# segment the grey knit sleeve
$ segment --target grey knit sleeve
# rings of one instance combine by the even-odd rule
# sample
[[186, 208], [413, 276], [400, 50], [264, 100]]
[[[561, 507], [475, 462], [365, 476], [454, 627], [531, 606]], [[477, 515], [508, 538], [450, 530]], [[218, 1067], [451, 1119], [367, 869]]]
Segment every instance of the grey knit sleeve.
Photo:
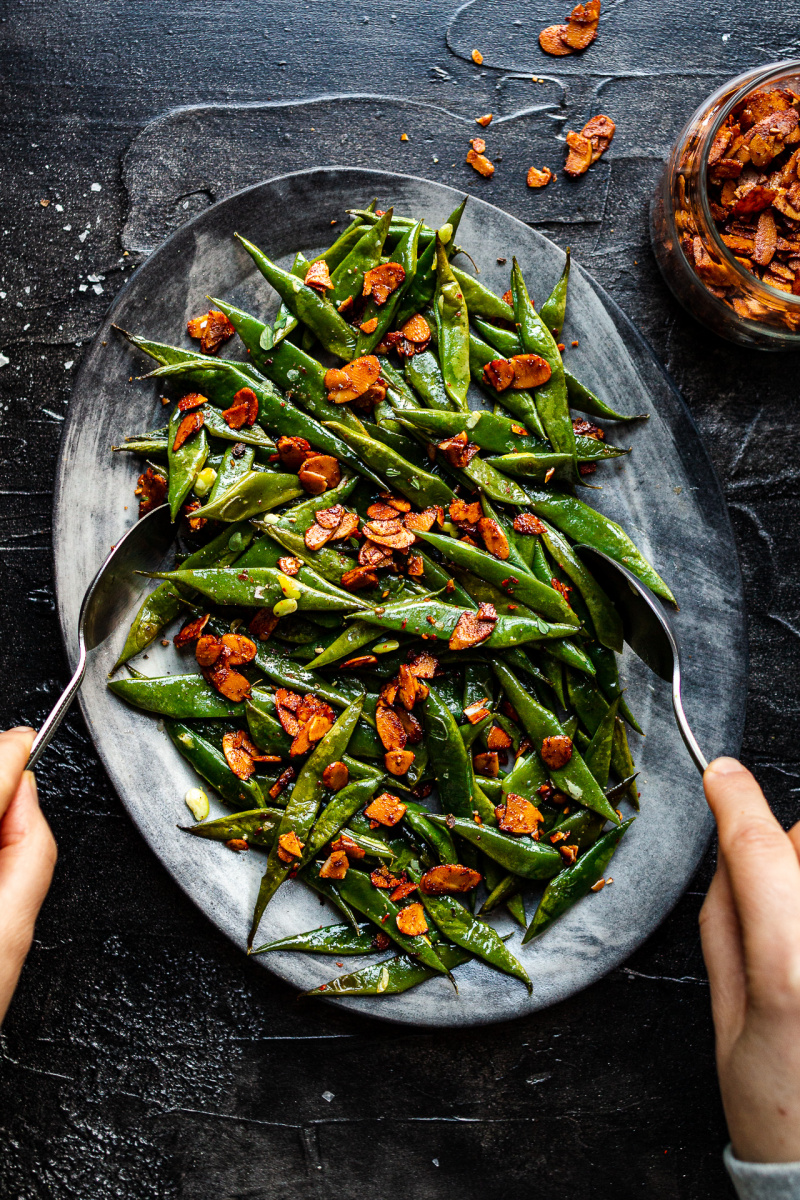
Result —
[[742, 1162], [735, 1157], [729, 1144], [723, 1154], [725, 1165], [734, 1184], [739, 1200], [800, 1200], [800, 1162], [769, 1164]]

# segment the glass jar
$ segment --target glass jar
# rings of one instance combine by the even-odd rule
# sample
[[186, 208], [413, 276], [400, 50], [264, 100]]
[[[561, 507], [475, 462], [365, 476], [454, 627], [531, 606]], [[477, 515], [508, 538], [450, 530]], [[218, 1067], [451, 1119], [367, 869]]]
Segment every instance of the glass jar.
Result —
[[[760, 278], [742, 252], [737, 258], [736, 249], [749, 251], [751, 239], [730, 231], [732, 207], [724, 211], [709, 195], [709, 184], [723, 188], [719, 167], [709, 169], [709, 152], [727, 137], [728, 118], [752, 92], [789, 89], [800, 94], [800, 61], [792, 60], [754, 69], [726, 83], [700, 106], [682, 131], [669, 158], [651, 206], [651, 240], [664, 279], [678, 300], [694, 317], [726, 339], [750, 347], [775, 350], [800, 349], [800, 293], [800, 260], [800, 220], [795, 221], [783, 210], [796, 211], [778, 195], [783, 207], [777, 216], [785, 236], [778, 237], [779, 257], [763, 271], [772, 282]], [[800, 148], [800, 140], [785, 147], [790, 154]], [[753, 164], [746, 164], [751, 172], [748, 186], [752, 188]], [[755, 233], [755, 212], [748, 218]], [[797, 284], [790, 279], [796, 265]], [[759, 169], [769, 176], [768, 163]]]

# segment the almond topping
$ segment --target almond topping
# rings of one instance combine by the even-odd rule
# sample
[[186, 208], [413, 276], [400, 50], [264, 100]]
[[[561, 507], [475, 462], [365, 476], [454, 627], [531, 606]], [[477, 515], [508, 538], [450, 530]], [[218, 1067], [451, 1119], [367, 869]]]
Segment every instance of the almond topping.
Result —
[[300, 468], [298, 475], [298, 479], [305, 491], [312, 495], [318, 495], [324, 493], [327, 489], [337, 487], [341, 480], [341, 469], [337, 459], [330, 455], [315, 454], [307, 458]]
[[484, 366], [483, 377], [485, 382], [499, 392], [503, 392], [515, 382], [515, 369], [510, 360], [499, 358], [489, 362]]
[[548, 185], [554, 177], [552, 171], [546, 167], [541, 169], [531, 166], [528, 170], [526, 180], [528, 188], [542, 188]]
[[258, 418], [259, 404], [257, 396], [251, 388], [246, 387], [239, 390], [234, 396], [232, 406], [223, 411], [222, 415], [228, 426], [233, 429], [239, 429], [245, 426], [252, 427]]
[[294, 831], [289, 831], [280, 835], [278, 839], [278, 856], [285, 862], [289, 862], [302, 856], [304, 845], [299, 839]]
[[509, 543], [505, 534], [495, 519], [482, 517], [477, 524], [483, 538], [487, 551], [495, 557], [501, 560], [508, 560], [510, 553]]
[[164, 503], [167, 497], [168, 489], [168, 483], [167, 478], [156, 471], [153, 467], [148, 467], [146, 471], [139, 476], [134, 494], [139, 497], [139, 519], [150, 511]]
[[473, 890], [480, 882], [482, 877], [479, 872], [459, 864], [443, 864], [427, 870], [420, 879], [420, 890], [428, 895], [452, 895], [463, 894]]
[[371, 297], [377, 306], [382, 306], [388, 298], [405, 280], [405, 270], [401, 264], [394, 262], [387, 262], [369, 270], [365, 273], [362, 293], [363, 297]]
[[190, 319], [187, 324], [187, 331], [190, 337], [201, 341], [201, 351], [206, 354], [214, 354], [221, 344], [232, 337], [236, 331], [233, 325], [224, 314], [216, 310], [211, 310], [202, 316]]
[[414, 761], [415, 755], [412, 750], [388, 750], [384, 757], [384, 761], [387, 772], [394, 776], [401, 776], [407, 773]]
[[327, 766], [324, 770], [322, 776], [322, 783], [329, 789], [335, 792], [339, 791], [347, 785], [349, 781], [349, 770], [346, 764], [341, 761], [335, 761]]
[[487, 178], [491, 177], [495, 171], [495, 165], [484, 155], [471, 148], [467, 153], [466, 158], [466, 163], [471, 166], [478, 173]]
[[349, 860], [347, 854], [342, 850], [333, 850], [322, 866], [319, 873], [320, 878], [329, 879], [340, 880], [344, 879], [349, 868]]
[[557, 735], [548, 737], [543, 740], [540, 754], [543, 761], [552, 771], [565, 767], [572, 757], [573, 747], [572, 741], [567, 735]]
[[397, 796], [384, 792], [373, 800], [365, 810], [365, 816], [370, 820], [384, 826], [391, 827], [397, 824], [405, 815], [406, 807]]
[[195, 410], [187, 414], [181, 421], [178, 427], [172, 448], [174, 452], [178, 451], [190, 437], [201, 429], [204, 423], [204, 417], [202, 412]]
[[428, 926], [423, 907], [421, 903], [415, 902], [403, 909], [397, 914], [396, 921], [398, 930], [405, 935], [410, 937], [422, 935], [428, 931]]
[[374, 355], [368, 355], [354, 360], [342, 368], [331, 368], [326, 373], [324, 381], [328, 393], [327, 398], [330, 403], [339, 404], [353, 401], [368, 391], [378, 380], [381, 368], [378, 358]]
[[548, 363], [541, 357], [535, 354], [525, 354], [512, 357], [510, 361], [514, 376], [514, 380], [512, 386], [514, 390], [521, 390], [534, 389], [542, 386], [551, 378], [551, 369]]
[[305, 277], [305, 284], [322, 292], [327, 289], [333, 289], [334, 285], [332, 283], [328, 266], [324, 260], [318, 260], [310, 265]]
[[522, 796], [514, 793], [507, 793], [505, 805], [498, 806], [495, 810], [499, 828], [504, 832], [517, 835], [529, 835], [535, 832], [538, 825], [542, 823], [543, 817], [539, 809]]

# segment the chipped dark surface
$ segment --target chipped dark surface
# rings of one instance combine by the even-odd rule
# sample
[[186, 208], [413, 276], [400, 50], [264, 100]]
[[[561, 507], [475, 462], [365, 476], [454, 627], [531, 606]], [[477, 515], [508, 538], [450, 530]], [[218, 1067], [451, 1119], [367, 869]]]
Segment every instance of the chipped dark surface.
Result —
[[[579, 59], [544, 59], [534, 35], [570, 7], [478, 0], [455, 13], [445, 0], [391, 7], [243, 0], [232, 6], [152, 0], [146, 5], [77, 0], [52, 6], [25, 0], [4, 10], [4, 171], [0, 176], [0, 347], [11, 363], [0, 370], [0, 543], [4, 562], [0, 654], [6, 689], [1, 720], [39, 722], [66, 678], [53, 604], [49, 540], [50, 496], [59, 431], [75, 366], [107, 303], [137, 260], [120, 237], [125, 223], [157, 240], [181, 218], [257, 178], [323, 161], [389, 165], [476, 190], [568, 245], [642, 328], [691, 405], [727, 490], [741, 551], [750, 617], [751, 678], [745, 752], [784, 822], [794, 820], [798, 787], [798, 490], [790, 448], [797, 432], [795, 355], [769, 357], [727, 346], [689, 321], [665, 292], [647, 245], [645, 206], [667, 149], [694, 105], [731, 73], [793, 54], [796, 30], [778, 4], [755, 26], [741, 0], [701, 12], [678, 3], [609, 3], [597, 44]], [[19, 1200], [231, 1200], [242, 1197], [460, 1196], [696, 1200], [731, 1196], [718, 1156], [725, 1137], [713, 1071], [712, 1041], [695, 919], [711, 869], [707, 864], [669, 921], [624, 968], [568, 1004], [512, 1026], [448, 1035], [390, 1029], [297, 1003], [288, 990], [241, 959], [184, 898], [144, 848], [96, 762], [85, 726], [73, 715], [39, 771], [41, 791], [62, 850], [57, 876], [17, 998], [0, 1038], [1, 1194]], [[348, 143], [310, 133], [309, 107], [263, 112], [247, 139], [231, 130], [224, 165], [186, 138], [188, 170], [153, 169], [146, 207], [134, 166], [153, 129], [128, 149], [148, 122], [175, 105], [252, 104], [330, 96], [333, 91], [366, 97], [379, 90], [407, 100], [348, 100]], [[522, 167], [562, 164], [561, 130], [580, 126], [592, 108], [610, 113], [619, 127], [611, 152], [585, 179], [528, 193]], [[498, 113], [487, 137], [491, 157], [503, 156], [493, 181], [480, 181], [462, 163], [472, 116]], [[341, 129], [339, 105], [326, 100], [328, 129]], [[480, 70], [468, 60], [475, 46], [486, 56]]]

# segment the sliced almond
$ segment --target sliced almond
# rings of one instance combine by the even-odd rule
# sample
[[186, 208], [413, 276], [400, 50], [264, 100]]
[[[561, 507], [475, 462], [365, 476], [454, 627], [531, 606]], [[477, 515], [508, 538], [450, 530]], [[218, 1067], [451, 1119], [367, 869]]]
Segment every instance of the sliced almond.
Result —
[[305, 491], [312, 495], [322, 494], [327, 489], [337, 487], [341, 480], [341, 470], [338, 460], [330, 455], [317, 454], [308, 457], [302, 465], [298, 473], [298, 478]]
[[374, 799], [364, 811], [365, 815], [369, 820], [388, 827], [394, 827], [403, 817], [407, 809], [398, 797], [388, 792], [384, 792]]
[[406, 936], [420, 936], [428, 931], [428, 926], [423, 906], [420, 902], [415, 902], [402, 909], [397, 915], [396, 922], [398, 930]]
[[428, 895], [458, 895], [470, 892], [481, 882], [482, 876], [478, 871], [459, 864], [443, 864], [434, 867], [425, 872], [420, 879], [420, 890]]
[[471, 166], [478, 173], [487, 178], [491, 177], [495, 171], [495, 165], [483, 154], [477, 152], [472, 148], [467, 152], [466, 159], [466, 163]]
[[552, 171], [546, 167], [541, 169], [531, 166], [528, 170], [526, 178], [527, 187], [535, 189], [546, 187], [554, 178]]
[[197, 433], [204, 426], [204, 417], [201, 411], [194, 410], [188, 413], [181, 421], [178, 427], [172, 448], [173, 452], [177, 452], [193, 434]]
[[522, 796], [512, 793], [507, 793], [505, 804], [496, 808], [495, 812], [499, 828], [504, 832], [517, 835], [529, 835], [535, 832], [538, 826], [543, 820], [540, 810]]
[[350, 865], [347, 854], [342, 850], [333, 850], [325, 861], [319, 871], [319, 877], [324, 879], [341, 880], [345, 878]]
[[495, 557], [504, 561], [509, 558], [510, 550], [508, 539], [496, 520], [492, 518], [482, 517], [478, 523], [478, 528], [484, 541], [487, 551]]
[[389, 705], [379, 701], [376, 707], [376, 726], [379, 737], [386, 750], [404, 749], [408, 739], [406, 732], [398, 715]]
[[565, 173], [573, 177], [578, 177], [587, 171], [592, 161], [592, 145], [590, 139], [581, 134], [571, 130], [566, 133], [566, 141], [568, 148], [568, 155], [564, 167]]
[[322, 781], [325, 786], [335, 792], [339, 791], [349, 783], [349, 770], [346, 764], [340, 760], [329, 764], [324, 770], [322, 776]]
[[365, 272], [362, 293], [363, 297], [371, 297], [376, 305], [382, 306], [388, 298], [405, 280], [405, 270], [401, 264], [394, 262], [387, 262]]
[[565, 735], [556, 735], [544, 738], [540, 754], [542, 759], [546, 766], [552, 770], [556, 770], [565, 767], [572, 757], [573, 749], [572, 739]]
[[384, 757], [384, 761], [387, 772], [392, 775], [398, 777], [406, 774], [413, 763], [415, 758], [414, 752], [409, 750], [391, 750], [386, 753]]
[[494, 619], [482, 620], [474, 611], [465, 611], [461, 615], [449, 639], [449, 650], [454, 651], [467, 649], [481, 644], [491, 636], [496, 623], [496, 614]]
[[378, 379], [381, 369], [379, 359], [374, 355], [368, 355], [354, 360], [342, 368], [332, 368], [326, 372], [324, 383], [328, 393], [327, 400], [332, 403], [344, 403], [352, 401], [365, 393]]
[[328, 266], [324, 259], [320, 259], [310, 265], [305, 277], [305, 281], [306, 285], [321, 291], [333, 289], [334, 285], [332, 283]]
[[512, 362], [504, 358], [498, 358], [487, 363], [483, 370], [483, 380], [498, 392], [503, 392], [513, 384], [515, 379], [515, 370]]

